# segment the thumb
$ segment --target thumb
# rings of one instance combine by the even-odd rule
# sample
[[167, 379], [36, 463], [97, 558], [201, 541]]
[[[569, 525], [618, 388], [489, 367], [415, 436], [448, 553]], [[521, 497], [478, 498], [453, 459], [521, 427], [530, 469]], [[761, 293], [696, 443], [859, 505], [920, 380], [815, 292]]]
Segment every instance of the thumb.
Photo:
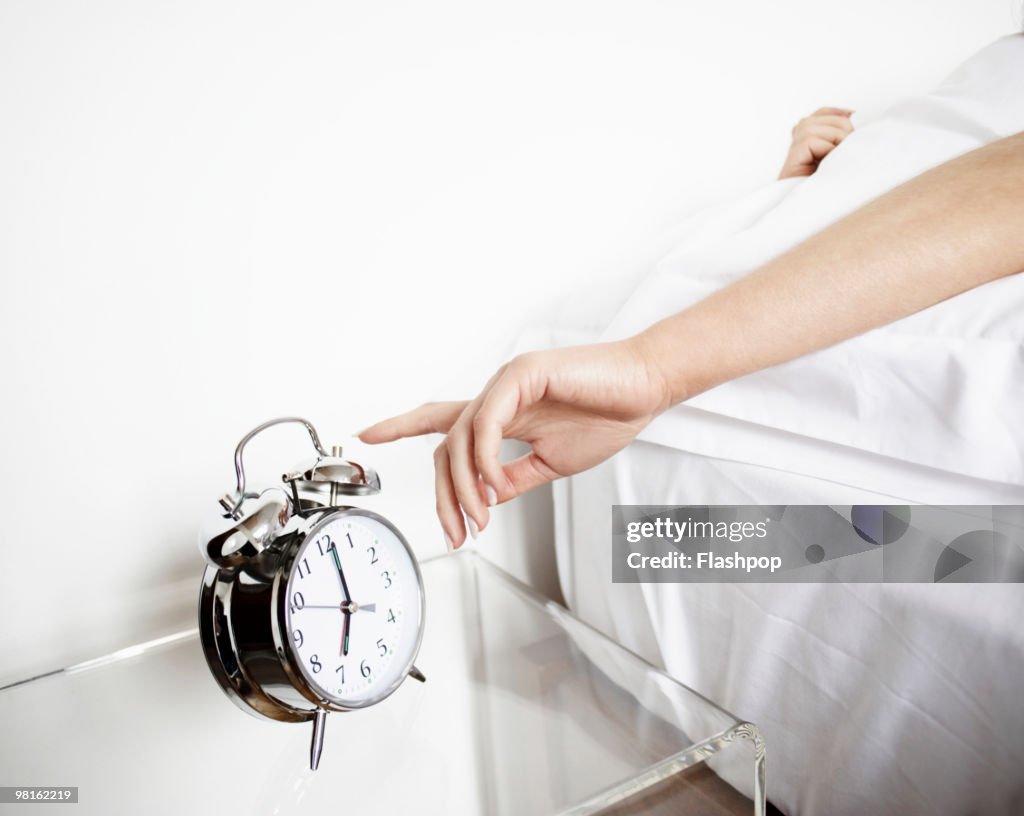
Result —
[[561, 475], [544, 462], [544, 460], [532, 451], [504, 465], [505, 484], [498, 498], [503, 502], [521, 495], [539, 486], [558, 479]]

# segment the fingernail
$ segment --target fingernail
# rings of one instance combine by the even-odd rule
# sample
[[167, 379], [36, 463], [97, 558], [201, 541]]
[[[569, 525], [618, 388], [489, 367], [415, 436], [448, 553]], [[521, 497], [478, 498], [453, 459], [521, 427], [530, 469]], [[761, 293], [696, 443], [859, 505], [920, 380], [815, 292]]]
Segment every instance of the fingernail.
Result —
[[444, 536], [447, 551], [450, 553], [454, 551], [454, 546], [452, 541], [448, 534], [445, 531]]
[[492, 506], [496, 505], [497, 501], [497, 494], [494, 488], [489, 485], [485, 484], [485, 492], [487, 499], [488, 506]]
[[467, 516], [467, 521], [470, 533], [473, 539], [476, 540], [479, 534], [479, 530], [477, 524], [471, 516]]

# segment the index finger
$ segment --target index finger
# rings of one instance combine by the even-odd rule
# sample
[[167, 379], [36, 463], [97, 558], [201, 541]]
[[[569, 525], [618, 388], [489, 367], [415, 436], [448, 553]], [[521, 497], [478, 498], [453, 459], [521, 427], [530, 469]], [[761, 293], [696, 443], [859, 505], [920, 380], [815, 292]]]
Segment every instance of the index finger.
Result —
[[464, 401], [447, 401], [427, 403], [411, 411], [389, 418], [370, 426], [357, 434], [357, 438], [366, 443], [373, 444], [388, 442], [403, 438], [431, 433], [447, 433], [458, 418], [468, 403]]

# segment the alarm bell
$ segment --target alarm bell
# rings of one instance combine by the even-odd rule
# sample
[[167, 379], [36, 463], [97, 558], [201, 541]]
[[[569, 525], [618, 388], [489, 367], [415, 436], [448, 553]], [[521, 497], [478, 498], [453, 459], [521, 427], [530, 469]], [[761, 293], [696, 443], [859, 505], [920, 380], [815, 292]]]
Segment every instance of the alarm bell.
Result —
[[342, 449], [334, 445], [330, 456], [322, 456], [291, 473], [285, 474], [281, 479], [292, 488], [292, 498], [301, 509], [312, 507], [337, 506], [340, 496], [363, 496], [378, 494], [381, 488], [380, 478], [375, 471], [342, 458]]
[[[205, 523], [200, 530], [199, 543], [201, 554], [214, 567], [229, 569], [239, 567], [258, 555], [278, 537], [293, 516], [314, 509], [338, 506], [342, 496], [362, 496], [377, 494], [381, 488], [380, 478], [375, 471], [343, 458], [341, 448], [335, 445], [328, 454], [311, 424], [301, 418], [287, 417], [265, 423], [254, 429], [240, 441], [235, 451], [236, 489], [220, 498], [221, 514]], [[247, 492], [243, 455], [245, 446], [254, 436], [273, 425], [292, 422], [302, 424], [309, 434], [318, 455], [314, 460], [304, 463], [296, 471], [282, 475], [284, 486], [270, 488], [259, 493]]]
[[282, 488], [270, 488], [257, 495], [252, 494], [236, 508], [230, 496], [221, 498], [221, 505], [229, 512], [205, 524], [200, 534], [200, 541], [204, 556], [209, 563], [222, 568], [238, 567], [264, 550], [285, 525], [291, 514], [291, 500]]

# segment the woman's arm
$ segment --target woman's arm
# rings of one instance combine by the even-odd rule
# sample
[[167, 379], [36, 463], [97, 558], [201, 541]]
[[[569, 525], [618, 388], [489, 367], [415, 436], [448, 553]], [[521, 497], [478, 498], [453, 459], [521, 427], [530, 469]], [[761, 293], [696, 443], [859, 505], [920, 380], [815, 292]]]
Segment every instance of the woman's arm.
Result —
[[[472, 402], [432, 403], [367, 428], [359, 437], [371, 444], [431, 432], [448, 433], [435, 453], [438, 514], [447, 540], [458, 546], [465, 539], [462, 508], [471, 527], [485, 528], [489, 518], [488, 505], [507, 500], [550, 480], [589, 469], [621, 449], [664, 409], [726, 381], [812, 352], [908, 315], [981, 284], [1024, 270], [1024, 133], [998, 141], [939, 166], [894, 189], [746, 277], [626, 341], [524, 354], [500, 369]], [[502, 438], [524, 439], [532, 452], [505, 465], [498, 458]]]
[[[718, 384], [817, 350], [906, 316], [986, 282], [1024, 270], [1024, 133], [992, 143], [937, 167], [892, 190], [752, 273], [681, 313], [655, 324], [636, 338], [665, 382], [671, 404], [686, 399]], [[703, 354], [679, 354], [680, 349], [700, 349]]]

